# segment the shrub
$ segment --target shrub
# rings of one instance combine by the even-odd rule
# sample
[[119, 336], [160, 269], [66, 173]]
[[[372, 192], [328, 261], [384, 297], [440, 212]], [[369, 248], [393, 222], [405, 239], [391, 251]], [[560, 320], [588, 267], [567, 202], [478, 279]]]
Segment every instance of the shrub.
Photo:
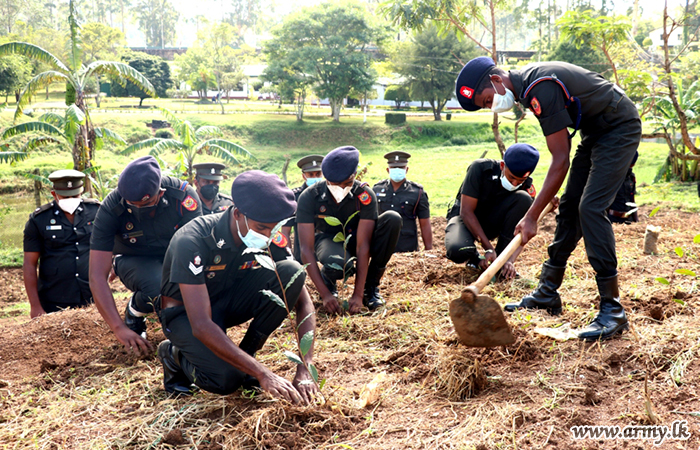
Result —
[[155, 132], [155, 137], [165, 139], [169, 139], [173, 138], [173, 133], [170, 131], [166, 129], [160, 129]]
[[384, 95], [384, 100], [391, 101], [395, 101], [396, 109], [400, 108], [402, 103], [406, 103], [410, 101], [409, 91], [406, 87], [398, 85], [391, 85], [386, 88]]
[[402, 124], [406, 122], [406, 114], [404, 113], [391, 113], [387, 112], [386, 114], [385, 112], [385, 123], [395, 125]]
[[450, 145], [457, 146], [469, 145], [469, 140], [466, 136], [462, 136], [458, 135], [457, 136], [453, 136], [449, 141]]

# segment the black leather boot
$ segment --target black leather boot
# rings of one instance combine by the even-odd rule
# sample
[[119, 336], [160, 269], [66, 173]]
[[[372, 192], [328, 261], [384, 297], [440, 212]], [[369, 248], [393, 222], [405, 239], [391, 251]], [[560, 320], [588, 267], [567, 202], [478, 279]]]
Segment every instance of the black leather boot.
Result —
[[600, 298], [599, 312], [592, 322], [586, 327], [579, 332], [579, 338], [588, 341], [605, 340], [611, 338], [615, 335], [629, 328], [627, 317], [623, 307], [620, 302], [618, 283], [618, 275], [602, 278], [596, 277]]
[[185, 374], [180, 365], [179, 358], [179, 351], [168, 339], [159, 344], [157, 351], [157, 355], [163, 366], [163, 371], [164, 387], [166, 392], [183, 395], [192, 395], [195, 388]]
[[369, 275], [366, 283], [363, 298], [363, 305], [367, 307], [371, 312], [385, 305], [385, 301], [381, 295], [378, 286], [386, 269], [382, 268], [377, 270], [377, 272], [370, 280]]
[[551, 265], [547, 262], [543, 263], [539, 284], [536, 290], [522, 299], [519, 303], [510, 303], [505, 305], [504, 310], [511, 313], [517, 309], [545, 309], [552, 315], [559, 315], [562, 311], [562, 305], [560, 296], [557, 290], [562, 283], [566, 267], [556, 267]]
[[145, 339], [146, 337], [146, 321], [145, 317], [138, 317], [132, 314], [129, 307], [134, 305], [134, 293], [131, 298], [127, 304], [124, 315], [124, 322], [127, 327], [131, 330], [138, 334]]

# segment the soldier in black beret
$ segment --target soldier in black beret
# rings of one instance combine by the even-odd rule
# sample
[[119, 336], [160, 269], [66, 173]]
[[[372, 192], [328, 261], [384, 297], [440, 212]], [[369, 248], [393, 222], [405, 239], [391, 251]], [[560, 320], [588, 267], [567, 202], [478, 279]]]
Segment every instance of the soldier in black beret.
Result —
[[407, 179], [409, 153], [402, 151], [394, 151], [385, 154], [388, 164], [387, 172], [390, 178], [379, 182], [374, 185], [373, 190], [376, 194], [380, 214], [388, 210], [396, 211], [401, 215], [403, 222], [400, 237], [395, 250], [397, 252], [410, 252], [418, 250], [416, 218], [420, 224], [423, 243], [426, 250], [432, 250], [432, 231], [430, 221], [430, 213], [428, 196], [421, 185]]
[[[534, 147], [523, 143], [511, 145], [506, 151], [503, 160], [478, 159], [470, 164], [453, 206], [449, 211], [447, 217], [448, 221], [445, 232], [446, 257], [456, 263], [463, 263], [484, 269], [495, 260], [497, 255], [503, 251], [513, 238], [513, 231], [532, 203], [536, 193], [530, 176], [535, 169], [539, 160], [539, 153]], [[516, 276], [514, 263], [521, 251], [521, 246], [509, 259], [499, 273], [508, 280]], [[475, 245], [477, 240], [485, 251], [482, 260]], [[497, 238], [496, 247], [490, 242]]]
[[[304, 183], [292, 190], [295, 196], [295, 200], [298, 202], [300, 195], [305, 189], [319, 181], [323, 181], [321, 166], [323, 159], [323, 155], [309, 155], [302, 158], [297, 162], [297, 166], [301, 169]], [[296, 260], [301, 262], [300, 246], [295, 218], [291, 218], [282, 229], [283, 233], [289, 238], [291, 234], [292, 227], [294, 230], [294, 242], [293, 253]]]
[[97, 200], [81, 198], [85, 175], [81, 172], [74, 170], [59, 170], [50, 174], [49, 179], [53, 184], [52, 195], [55, 200], [36, 209], [29, 217], [24, 230], [24, 254], [23, 271], [25, 287], [30, 305], [30, 317], [34, 317], [72, 307], [79, 307], [93, 303], [88, 280], [89, 254], [89, 244], [95, 218], [100, 204]]
[[[394, 211], [387, 211], [379, 216], [375, 194], [366, 184], [355, 180], [359, 159], [359, 151], [352, 146], [334, 149], [323, 160], [322, 171], [326, 180], [318, 182], [305, 190], [299, 199], [296, 219], [299, 233], [302, 262], [308, 264], [307, 271], [322, 299], [325, 309], [332, 314], [343, 313], [337, 298], [337, 282], [356, 270], [354, 291], [348, 305], [350, 314], [358, 313], [363, 305], [372, 310], [384, 305], [378, 286], [397, 243], [401, 227], [401, 216]], [[338, 233], [342, 234], [345, 223], [345, 238], [338, 238]], [[317, 260], [323, 265], [319, 272]]]
[[[151, 346], [145, 338], [146, 328], [145, 315], [153, 311], [153, 300], [159, 295], [164, 255], [171, 238], [180, 227], [201, 214], [201, 203], [194, 188], [178, 178], [161, 175], [160, 167], [154, 157], [146, 156], [137, 159], [128, 164], [120, 176], [117, 188], [106, 197], [99, 210], [95, 219], [93, 235], [90, 244], [90, 286], [98, 309], [120, 342], [138, 354]], [[133, 294], [126, 307], [123, 322], [119, 315], [107, 280], [112, 269], [122, 282]]]
[[[205, 390], [223, 395], [231, 393], [243, 385], [249, 387], [257, 384], [272, 395], [297, 403], [310, 403], [317, 390], [305, 365], [298, 365], [293, 383], [277, 375], [253, 358], [272, 332], [278, 328], [291, 310], [295, 309], [299, 338], [316, 328], [313, 304], [304, 286], [305, 274], [301, 265], [292, 258], [283, 235], [279, 232], [271, 237], [272, 231], [279, 222], [293, 215], [296, 208], [293, 193], [278, 176], [259, 171], [248, 171], [234, 179], [231, 191], [235, 206], [222, 213], [197, 218], [178, 231], [168, 247], [163, 267], [161, 296], [156, 302], [156, 309], [167, 339], [159, 345], [158, 356], [163, 365], [165, 391], [188, 394], [193, 384]], [[225, 333], [228, 328], [245, 323], [253, 319], [239, 345], [235, 345]], [[287, 307], [281, 306], [268, 296], [267, 291], [287, 300]], [[277, 274], [270, 269], [269, 254], [275, 262]], [[312, 363], [313, 350], [304, 355], [307, 363]], [[268, 258], [269, 264], [260, 264], [256, 256]], [[299, 274], [290, 286], [286, 287], [295, 274]]]
[[[464, 109], [473, 111], [486, 107], [499, 114], [510, 110], [516, 101], [529, 108], [538, 120], [546, 139], [552, 161], [540, 193], [516, 228], [516, 233], [521, 232], [524, 244], [537, 234], [537, 218], [558, 191], [571, 168], [559, 211], [554, 239], [548, 250], [550, 258], [543, 264], [539, 287], [520, 302], [506, 305], [508, 312], [518, 308], [543, 309], [556, 313], [561, 310], [561, 299], [557, 291], [563, 280], [567, 260], [583, 236], [589, 262], [595, 271], [600, 300], [598, 313], [590, 325], [579, 332], [579, 338], [591, 341], [610, 338], [630, 327], [620, 299], [614, 231], [606, 213], [620, 187], [641, 140], [641, 121], [636, 107], [620, 87], [608, 81], [601, 75], [565, 62], [538, 62], [507, 73], [487, 57], [479, 57], [468, 62], [459, 74], [456, 83], [457, 98]], [[571, 140], [580, 129], [581, 140], [570, 162]], [[574, 128], [570, 135], [567, 128]]]
[[220, 163], [200, 163], [192, 165], [195, 170], [195, 187], [202, 203], [202, 209], [203, 215], [222, 212], [234, 205], [230, 196], [219, 192], [220, 183], [224, 178], [222, 171], [226, 166]]

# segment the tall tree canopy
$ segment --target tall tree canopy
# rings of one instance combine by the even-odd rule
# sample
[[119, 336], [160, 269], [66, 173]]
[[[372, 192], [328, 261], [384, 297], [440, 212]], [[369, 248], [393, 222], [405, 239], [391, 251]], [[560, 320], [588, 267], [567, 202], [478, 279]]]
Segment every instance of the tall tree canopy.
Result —
[[[173, 86], [173, 81], [171, 75], [169, 64], [159, 57], [146, 54], [142, 52], [133, 52], [129, 51], [124, 53], [121, 59], [132, 68], [138, 71], [150, 81], [158, 97], [166, 97], [166, 91]], [[139, 107], [145, 98], [151, 98], [150, 94], [132, 82], [128, 82], [124, 88], [117, 82], [113, 82], [111, 90], [111, 96], [124, 97], [131, 96], [140, 98]]]
[[179, 14], [174, 8], [169, 0], [140, 0], [137, 6], [136, 10], [138, 18], [139, 27], [146, 37], [146, 42], [149, 47], [163, 47], [175, 41], [177, 25]]

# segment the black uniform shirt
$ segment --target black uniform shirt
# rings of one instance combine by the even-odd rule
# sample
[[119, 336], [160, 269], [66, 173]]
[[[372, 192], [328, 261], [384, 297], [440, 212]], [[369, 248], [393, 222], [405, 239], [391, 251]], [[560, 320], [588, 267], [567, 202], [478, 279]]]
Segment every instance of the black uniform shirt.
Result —
[[[234, 242], [230, 227], [231, 215], [234, 209], [230, 208], [222, 214], [207, 215], [193, 220], [175, 233], [164, 258], [161, 294], [182, 301], [182, 295], [179, 287], [179, 283], [197, 285], [206, 284], [212, 305], [218, 298], [228, 298], [231, 294], [231, 288], [250, 272], [267, 269], [259, 265], [255, 258], [255, 253], [244, 253], [245, 245], [238, 247]], [[280, 234], [278, 239], [273, 239], [270, 249], [274, 260], [279, 261], [291, 258], [289, 251], [285, 247], [286, 243]]]
[[325, 217], [334, 217], [344, 224], [353, 213], [359, 211], [346, 226], [346, 235], [355, 235], [357, 230], [360, 219], [377, 220], [378, 216], [377, 202], [375, 194], [366, 184], [355, 181], [348, 195], [338, 204], [328, 189], [326, 181], [320, 181], [309, 187], [300, 195], [297, 207], [296, 223], [314, 223], [316, 235], [327, 235], [334, 236], [343, 230], [341, 225], [332, 226], [325, 221]]
[[39, 266], [38, 293], [41, 301], [65, 306], [81, 304], [81, 287], [84, 298], [90, 298], [88, 279], [90, 240], [93, 229], [93, 224], [100, 205], [98, 201], [91, 199], [84, 199], [74, 213], [74, 224], [70, 222], [64, 213], [55, 202], [48, 203], [31, 213], [24, 229], [24, 252], [36, 252], [40, 254]]
[[514, 192], [521, 190], [528, 192], [534, 198], [536, 193], [533, 185], [532, 187], [532, 178], [528, 177], [516, 191], [508, 191], [502, 186], [500, 178], [501, 176], [500, 161], [489, 159], [477, 159], [469, 166], [464, 180], [456, 197], [455, 204], [449, 212], [447, 218], [449, 219], [460, 214], [461, 196], [464, 195], [477, 199], [477, 205], [474, 214], [478, 216], [483, 212], [492, 208], [497, 205], [506, 197]]
[[[295, 202], [296, 200], [298, 204], [299, 199], [301, 195], [305, 190], [308, 186], [305, 181], [302, 185], [292, 189], [292, 193], [293, 191], [295, 198]], [[292, 227], [296, 227], [296, 221], [296, 217], [292, 217], [289, 221], [286, 222], [285, 226]], [[294, 240], [298, 242], [297, 238]], [[296, 232], [296, 228], [295, 229], [295, 234]]]
[[154, 217], [140, 221], [130, 212], [131, 208], [116, 190], [112, 191], [105, 199], [97, 213], [93, 235], [90, 244], [91, 250], [106, 251], [111, 251], [115, 254], [150, 256], [160, 256], [164, 255], [173, 234], [182, 226], [194, 218], [202, 215], [200, 201], [195, 190], [185, 182], [173, 177], [163, 176], [161, 180], [161, 185], [166, 191], [158, 204]]
[[566, 96], [563, 89], [554, 81], [542, 81], [530, 90], [527, 98], [523, 98], [524, 91], [538, 78], [549, 76], [554, 76], [565, 85], [570, 95], [578, 98], [581, 104], [582, 118], [580, 128], [584, 130], [594, 125], [593, 118], [602, 112], [613, 100], [614, 85], [599, 74], [565, 62], [541, 62], [528, 65], [521, 70], [510, 71], [510, 78], [514, 87], [514, 93], [518, 101], [525, 106], [531, 109], [539, 121], [544, 135], [549, 135], [566, 128], [574, 126], [576, 119], [576, 106], [565, 108]]
[[231, 206], [233, 206], [233, 202], [231, 197], [217, 192], [217, 196], [213, 200], [211, 208], [208, 208], [206, 204], [202, 200], [201, 204], [202, 208], [202, 214], [207, 215], [216, 213], [220, 213], [226, 210]]
[[398, 212], [402, 217], [403, 223], [399, 240], [396, 247], [396, 252], [407, 252], [418, 250], [417, 227], [416, 218], [421, 219], [425, 219], [430, 217], [429, 201], [428, 196], [420, 184], [407, 180], [404, 181], [395, 193], [390, 179], [386, 179], [381, 181], [374, 185], [373, 189], [377, 197], [378, 209], [380, 214], [390, 210]]

